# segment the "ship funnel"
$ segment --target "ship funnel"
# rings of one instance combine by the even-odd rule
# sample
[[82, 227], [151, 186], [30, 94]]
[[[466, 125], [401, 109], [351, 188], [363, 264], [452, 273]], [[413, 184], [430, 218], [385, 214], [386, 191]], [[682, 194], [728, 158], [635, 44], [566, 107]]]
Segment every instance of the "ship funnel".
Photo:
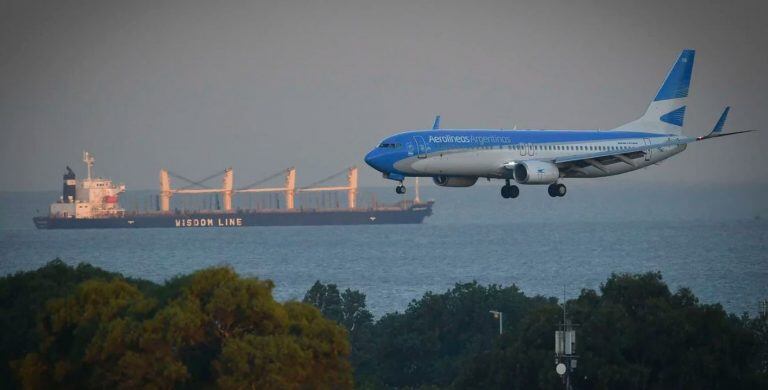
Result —
[[75, 201], [76, 197], [76, 175], [69, 166], [66, 166], [67, 172], [63, 176], [63, 183], [62, 198], [64, 202], [70, 203]]

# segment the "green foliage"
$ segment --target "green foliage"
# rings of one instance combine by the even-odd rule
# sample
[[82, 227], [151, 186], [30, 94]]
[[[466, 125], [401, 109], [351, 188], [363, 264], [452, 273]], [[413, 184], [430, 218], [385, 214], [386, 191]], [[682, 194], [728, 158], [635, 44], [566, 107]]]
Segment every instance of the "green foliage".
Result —
[[[172, 280], [164, 286], [139, 284], [116, 277], [86, 280], [41, 307], [35, 330], [27, 336], [37, 341], [12, 363], [20, 383], [24, 388], [149, 388], [204, 387], [243, 388], [348, 388], [352, 386], [347, 335], [343, 328], [326, 319], [314, 307], [294, 302], [280, 304], [272, 298], [273, 282], [240, 277], [229, 268], [211, 268]], [[67, 270], [66, 265], [54, 264]]]
[[491, 349], [498, 340], [498, 323], [488, 311], [497, 310], [504, 313], [504, 333], [514, 332], [523, 316], [530, 311], [551, 301], [540, 297], [532, 298], [525, 297], [516, 286], [504, 287], [493, 285], [485, 287], [474, 282], [458, 285], [443, 294], [426, 293], [422, 299], [412, 302], [405, 312], [386, 315], [377, 322], [374, 332], [376, 352], [369, 365], [376, 368], [364, 381], [394, 387], [449, 386], [466, 365], [470, 364], [477, 356]]
[[[719, 305], [701, 305], [690, 290], [683, 288], [672, 294], [658, 272], [634, 275], [612, 275], [598, 291], [584, 289], [578, 298], [568, 302], [568, 317], [578, 324], [578, 365], [574, 379], [577, 388], [592, 389], [741, 388], [768, 388], [768, 317], [729, 316]], [[562, 309], [554, 298], [526, 297], [516, 287], [482, 286], [475, 283], [457, 285], [443, 294], [426, 293], [421, 299], [412, 302], [404, 313], [387, 314], [367, 328], [369, 332], [352, 339], [352, 349], [365, 351], [354, 364], [357, 383], [364, 388], [502, 388], [507, 389], [562, 388], [561, 378], [554, 372], [554, 332], [562, 321]], [[345, 304], [348, 299], [334, 286], [316, 282], [304, 300], [321, 307], [324, 314], [351, 329]], [[498, 310], [504, 312], [504, 336], [498, 337], [498, 324], [488, 310]], [[364, 302], [365, 296], [358, 292], [349, 292], [355, 294], [357, 302]]]
[[357, 380], [365, 379], [365, 373], [371, 370], [370, 366], [376, 346], [374, 342], [373, 331], [373, 316], [366, 308], [365, 295], [360, 292], [347, 289], [341, 294], [335, 284], [325, 285], [317, 281], [305, 295], [303, 302], [314, 306], [319, 309], [326, 318], [333, 320], [342, 325], [347, 330], [351, 344], [351, 363], [355, 370]]
[[[578, 362], [574, 387], [584, 389], [749, 388], [765, 388], [768, 383], [764, 354], [762, 359], [759, 351], [765, 351], [766, 339], [760, 340], [760, 329], [765, 329], [765, 318], [752, 320], [745, 316], [740, 318], [728, 314], [718, 305], [701, 305], [687, 288], [672, 294], [657, 272], [638, 275], [612, 275], [600, 289], [601, 295], [592, 290], [584, 290], [577, 299], [567, 302], [569, 317], [578, 325]], [[522, 320], [518, 331], [495, 346], [494, 350], [482, 355], [466, 368], [454, 384], [458, 388], [490, 387], [517, 389], [563, 387], [554, 371], [553, 359], [553, 333], [563, 314], [558, 306], [550, 305], [531, 312]]]
[[[554, 372], [553, 333], [562, 319], [562, 310], [555, 298], [527, 297], [516, 287], [484, 286], [474, 283], [459, 284], [442, 294], [428, 293], [411, 303], [403, 313], [389, 313], [376, 322], [366, 308], [365, 294], [316, 281], [302, 302], [277, 303], [272, 297], [273, 282], [240, 277], [230, 268], [211, 268], [171, 279], [162, 285], [127, 278], [83, 264], [73, 268], [57, 260], [33, 272], [18, 273], [0, 279], [0, 388], [196, 388], [205, 387], [270, 389], [351, 388], [352, 366], [360, 388], [562, 388], [562, 381]], [[701, 304], [688, 288], [671, 292], [658, 272], [635, 275], [613, 275], [597, 290], [585, 290], [567, 304], [569, 316], [577, 325], [579, 362], [574, 379], [577, 389], [768, 388], [768, 317], [730, 316], [720, 305]], [[498, 336], [498, 323], [488, 310], [504, 312], [504, 335]]]
[[756, 333], [749, 329], [749, 321], [727, 314], [719, 304], [711, 305], [700, 304], [690, 290], [684, 288], [672, 294], [659, 273], [648, 273], [640, 275], [612, 275], [601, 288], [602, 295], [598, 296], [593, 292], [585, 292], [574, 302], [568, 303], [573, 320], [581, 324], [582, 365], [577, 386], [587, 388], [746, 388], [753, 388], [761, 382], [766, 385], [765, 376], [760, 380], [755, 363], [758, 359], [759, 343]]
[[[75, 267], [70, 267], [57, 258], [34, 272], [20, 272], [0, 279], [0, 388], [13, 388], [16, 383], [8, 362], [22, 358], [27, 352], [35, 349], [40, 342], [36, 330], [40, 315], [45, 311], [45, 305], [50, 299], [67, 295], [73, 291], [77, 285], [84, 281], [97, 278], [107, 280], [121, 277], [117, 274], [107, 272], [87, 264], [80, 264]], [[151, 282], [143, 282], [142, 288], [151, 289]]]

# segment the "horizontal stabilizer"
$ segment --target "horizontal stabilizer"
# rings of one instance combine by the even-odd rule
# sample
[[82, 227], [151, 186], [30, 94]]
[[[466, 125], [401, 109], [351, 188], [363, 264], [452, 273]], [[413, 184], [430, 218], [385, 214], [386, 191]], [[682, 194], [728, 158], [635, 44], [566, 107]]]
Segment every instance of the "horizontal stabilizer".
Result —
[[703, 140], [720, 137], [728, 136], [732, 135], [758, 131], [753, 129], [754, 130], [749, 130], [739, 131], [727, 133], [716, 133], [708, 135], [709, 136], [698, 137], [697, 140]]
[[721, 115], [719, 119], [713, 129], [708, 135], [699, 137], [698, 136], [697, 140], [701, 140], [719, 137], [750, 132], [755, 131], [756, 130], [751, 130], [741, 131], [726, 133], [722, 133], [730, 108], [731, 107], [727, 106]]

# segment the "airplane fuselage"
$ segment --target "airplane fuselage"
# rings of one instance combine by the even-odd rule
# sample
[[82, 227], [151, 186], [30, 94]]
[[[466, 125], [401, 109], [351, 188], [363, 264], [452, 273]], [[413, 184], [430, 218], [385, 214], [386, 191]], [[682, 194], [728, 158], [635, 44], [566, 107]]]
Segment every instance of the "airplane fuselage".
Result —
[[597, 152], [618, 152], [645, 147], [645, 152], [622, 157], [621, 163], [593, 165], [588, 165], [563, 171], [561, 177], [588, 178], [615, 175], [639, 169], [659, 162], [685, 150], [687, 144], [671, 144], [684, 139], [680, 135], [630, 132], [575, 130], [425, 130], [404, 132], [388, 138], [366, 156], [366, 162], [380, 171], [396, 176], [457, 176], [513, 179], [513, 170], [504, 168], [510, 162], [537, 161], [551, 161], [561, 157], [591, 154]]

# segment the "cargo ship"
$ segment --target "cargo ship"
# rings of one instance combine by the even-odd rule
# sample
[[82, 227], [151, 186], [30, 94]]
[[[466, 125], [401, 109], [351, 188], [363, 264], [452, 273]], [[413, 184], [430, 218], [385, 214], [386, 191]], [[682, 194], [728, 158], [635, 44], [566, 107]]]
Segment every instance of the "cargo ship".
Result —
[[[157, 197], [157, 209], [152, 211], [126, 211], [120, 204], [120, 197], [126, 190], [125, 184], [115, 184], [109, 179], [93, 176], [94, 156], [84, 151], [83, 160], [87, 169], [87, 177], [79, 181], [70, 166], [63, 176], [62, 196], [51, 205], [47, 216], [34, 217], [33, 222], [38, 229], [141, 228], [229, 228], [255, 226], [302, 226], [347, 225], [418, 224], [432, 214], [433, 201], [420, 202], [417, 189], [415, 198], [388, 205], [379, 205], [374, 201], [366, 207], [358, 207], [357, 167], [347, 169], [347, 186], [320, 186], [296, 187], [296, 170], [292, 168], [282, 171], [285, 176], [285, 186], [276, 188], [234, 188], [233, 170], [229, 168], [223, 171], [222, 188], [210, 188], [202, 185], [200, 181], [189, 180], [164, 169], [160, 171], [160, 191]], [[295, 205], [296, 194], [340, 190], [347, 193], [346, 207], [307, 207]], [[171, 198], [178, 194], [214, 194], [223, 198], [222, 206], [217, 209], [199, 210], [171, 209]], [[282, 208], [278, 200], [277, 207], [261, 208], [233, 208], [233, 197], [237, 194], [274, 193], [283, 196]], [[178, 189], [171, 188], [171, 176], [183, 179], [192, 184]]]

